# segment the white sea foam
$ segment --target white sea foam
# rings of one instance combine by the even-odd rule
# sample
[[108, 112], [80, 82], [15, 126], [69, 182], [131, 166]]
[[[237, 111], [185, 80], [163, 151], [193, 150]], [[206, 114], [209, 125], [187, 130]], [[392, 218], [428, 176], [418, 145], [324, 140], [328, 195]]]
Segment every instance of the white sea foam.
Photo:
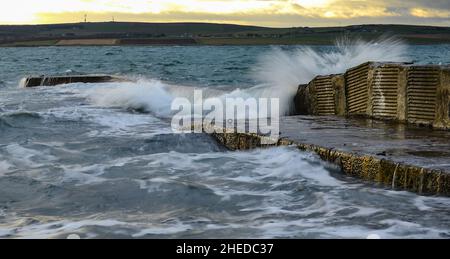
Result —
[[61, 166], [62, 169], [64, 169], [63, 174], [61, 178], [61, 183], [71, 183], [77, 185], [84, 185], [97, 184], [108, 180], [100, 177], [104, 172], [106, 165], [101, 165], [97, 165], [83, 166], [78, 165], [66, 166]]
[[377, 229], [373, 229], [363, 225], [348, 225], [344, 226], [329, 224], [319, 224], [315, 221], [310, 219], [298, 219], [300, 220], [288, 221], [282, 220], [274, 222], [265, 222], [257, 226], [264, 230], [262, 236], [264, 238], [272, 238], [289, 237], [294, 238], [303, 237], [326, 238], [345, 238], [366, 239], [370, 236], [374, 236], [375, 235], [381, 239], [394, 239], [399, 238], [422, 239], [427, 238], [431, 239], [436, 238], [444, 238], [441, 234], [445, 233], [445, 231], [435, 228], [426, 227], [419, 224], [410, 223], [402, 221], [390, 220], [378, 222], [381, 224], [386, 224], [387, 227]]
[[148, 235], [165, 235], [181, 233], [192, 229], [192, 225], [180, 221], [176, 219], [161, 224], [145, 223], [145, 219], [140, 223], [123, 221], [112, 219], [94, 219], [96, 218], [81, 220], [61, 220], [57, 218], [41, 218], [42, 222], [31, 224], [27, 224], [27, 219], [23, 218], [10, 223], [7, 227], [0, 224], [0, 238], [10, 237], [32, 239], [64, 238], [73, 235], [77, 235], [83, 238], [95, 238], [97, 235], [86, 230], [92, 227], [100, 227], [118, 230], [111, 230], [110, 233], [127, 235], [131, 237], [138, 238]]
[[[110, 227], [109, 235], [120, 234], [132, 237], [143, 237], [147, 235], [194, 235], [204, 233], [227, 233], [237, 237], [250, 237], [243, 229], [249, 229], [252, 236], [263, 238], [290, 237], [355, 238], [365, 239], [370, 235], [377, 235], [381, 238], [442, 238], [449, 230], [428, 226], [426, 220], [392, 215], [398, 207], [390, 205], [377, 205], [377, 200], [382, 199], [393, 200], [413, 209], [417, 206], [424, 211], [439, 211], [448, 206], [448, 198], [422, 197], [418, 200], [414, 200], [415, 194], [403, 192], [398, 193], [377, 189], [369, 192], [355, 185], [349, 185], [334, 178], [313, 154], [298, 151], [295, 147], [285, 147], [244, 152], [226, 152], [194, 154], [174, 152], [127, 157], [104, 161], [101, 166], [72, 166], [64, 167], [65, 174], [63, 182], [82, 184], [101, 184], [94, 179], [112, 181], [133, 180], [136, 184], [136, 190], [144, 189], [162, 196], [179, 188], [187, 188], [194, 190], [211, 190], [204, 195], [215, 200], [221, 196], [224, 208], [231, 202], [237, 201], [236, 206], [225, 215], [222, 211], [216, 214], [213, 209], [207, 213], [207, 219], [197, 221], [196, 216], [186, 218], [184, 213], [163, 212], [156, 214], [146, 214], [141, 218], [124, 218], [109, 214], [100, 215], [95, 219], [68, 219], [63, 221], [56, 219], [50, 223], [43, 222], [38, 224], [0, 227], [0, 231], [4, 236], [48, 238], [67, 235], [75, 233], [84, 237], [95, 237], [98, 227]], [[136, 174], [132, 173], [114, 178], [106, 169], [113, 167], [129, 168], [133, 164], [146, 169]], [[239, 213], [232, 212], [239, 208]]]
[[170, 107], [174, 97], [167, 91], [166, 87], [162, 82], [154, 80], [148, 81], [141, 80], [137, 82], [132, 82], [112, 83], [100, 88], [100, 87], [86, 92], [89, 99], [96, 105], [106, 107], [118, 107], [139, 110], [152, 113], [161, 117], [166, 117], [170, 115]]
[[435, 210], [435, 205], [438, 205], [444, 207], [450, 207], [450, 199], [449, 199], [445, 197], [431, 197], [418, 196], [414, 197], [413, 202], [417, 209], [421, 211], [425, 211], [430, 212]]
[[37, 168], [41, 166], [46, 162], [50, 162], [56, 160], [56, 157], [46, 153], [46, 151], [40, 151], [24, 147], [18, 144], [12, 144], [7, 146], [6, 147], [6, 151], [11, 155], [7, 158], [9, 162], [18, 167], [33, 168]]
[[[190, 154], [175, 152], [148, 155], [140, 158], [151, 161], [147, 166], [149, 173], [165, 168], [169, 169], [166, 176], [169, 181], [175, 182], [186, 177], [202, 177], [200, 182], [195, 183], [211, 190], [226, 201], [233, 196], [245, 195], [267, 197], [277, 197], [281, 199], [295, 190], [288, 190], [278, 189], [287, 182], [294, 184], [306, 181], [312, 185], [325, 186], [339, 188], [343, 186], [342, 182], [331, 176], [323, 164], [318, 163], [319, 159], [309, 153], [300, 152], [295, 148], [274, 148], [247, 152], [208, 153], [196, 154]], [[246, 189], [247, 184], [262, 184], [262, 189]], [[210, 164], [221, 164], [219, 170], [225, 173], [218, 173]], [[140, 186], [153, 186], [150, 184], [144, 185]], [[185, 172], [180, 175], [180, 171]]]
[[0, 177], [4, 176], [11, 171], [11, 168], [13, 168], [13, 165], [12, 165], [6, 161], [4, 160], [0, 160]]
[[137, 132], [140, 138], [149, 137], [159, 134], [167, 134], [171, 132], [170, 126], [163, 122], [158, 118], [144, 114], [135, 113], [131, 113], [98, 107], [88, 106], [82, 106], [77, 108], [69, 107], [60, 107], [47, 111], [41, 115], [45, 118], [51, 118], [52, 116], [60, 119], [64, 119], [72, 121], [87, 122], [96, 124], [100, 126], [88, 133], [88, 137], [105, 136], [137, 136]]
[[12, 235], [19, 238], [34, 239], [41, 239], [54, 238], [60, 235], [67, 235], [81, 232], [84, 228], [92, 226], [109, 227], [120, 226], [128, 224], [120, 221], [107, 219], [103, 220], [88, 220], [74, 221], [64, 220], [54, 221], [47, 223], [35, 224], [22, 226], [21, 220], [17, 221], [16, 225], [13, 229], [9, 228], [3, 228], [0, 224], [0, 237]]
[[145, 236], [148, 235], [168, 235], [172, 234], [181, 233], [189, 230], [193, 228], [192, 227], [179, 221], [175, 221], [177, 222], [172, 223], [169, 225], [163, 225], [157, 226], [159, 225], [148, 226], [147, 228], [143, 229], [137, 233], [132, 235], [132, 237], [136, 238], [140, 238]]

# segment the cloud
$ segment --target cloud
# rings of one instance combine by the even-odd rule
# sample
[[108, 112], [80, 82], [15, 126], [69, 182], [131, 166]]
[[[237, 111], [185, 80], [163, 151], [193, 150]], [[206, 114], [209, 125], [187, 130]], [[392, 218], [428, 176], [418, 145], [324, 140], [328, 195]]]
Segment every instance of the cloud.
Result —
[[449, 19], [450, 15], [450, 11], [446, 10], [429, 9], [419, 8], [414, 8], [412, 9], [411, 10], [411, 15], [422, 18], [438, 18]]
[[221, 22], [281, 27], [302, 26], [325, 26], [367, 23], [396, 23], [437, 25], [450, 26], [450, 0], [382, 0], [378, 1], [360, 0], [218, 0], [67, 0], [63, 1], [45, 0], [3, 0], [12, 4], [5, 3], [0, 11], [0, 23], [37, 23], [78, 22], [82, 20], [86, 12], [90, 21], [109, 21], [113, 15], [116, 20], [127, 21], [158, 22], [176, 22], [185, 21], [208, 22]]

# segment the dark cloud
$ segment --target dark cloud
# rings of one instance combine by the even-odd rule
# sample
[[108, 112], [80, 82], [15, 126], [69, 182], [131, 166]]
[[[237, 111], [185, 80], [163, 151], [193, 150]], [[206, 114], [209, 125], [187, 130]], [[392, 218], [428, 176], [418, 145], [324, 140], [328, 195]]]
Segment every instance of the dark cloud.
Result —
[[389, 0], [391, 1], [387, 1], [388, 5], [392, 3], [396, 3], [398, 5], [403, 5], [408, 6], [413, 8], [416, 7], [421, 7], [445, 10], [450, 10], [450, 0], [409, 0], [405, 1], [395, 0]]

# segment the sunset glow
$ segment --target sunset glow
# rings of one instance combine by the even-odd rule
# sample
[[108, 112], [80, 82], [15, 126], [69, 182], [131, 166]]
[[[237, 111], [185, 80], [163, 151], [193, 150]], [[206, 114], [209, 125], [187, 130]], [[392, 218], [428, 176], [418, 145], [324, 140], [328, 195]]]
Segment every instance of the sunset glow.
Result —
[[83, 21], [86, 13], [90, 22], [114, 20], [127, 21], [154, 22], [221, 22], [281, 27], [286, 26], [311, 26], [368, 23], [400, 23], [437, 25], [450, 26], [450, 4], [445, 1], [407, 1], [393, 0], [371, 1], [362, 0], [356, 1], [332, 0], [63, 0], [4, 0], [0, 13], [0, 24], [24, 24], [78, 22]]

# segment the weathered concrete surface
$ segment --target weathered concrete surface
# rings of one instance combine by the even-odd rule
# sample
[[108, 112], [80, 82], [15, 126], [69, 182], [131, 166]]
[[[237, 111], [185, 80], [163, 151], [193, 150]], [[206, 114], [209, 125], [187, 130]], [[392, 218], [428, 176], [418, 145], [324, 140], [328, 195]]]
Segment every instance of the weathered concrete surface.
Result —
[[[450, 132], [413, 127], [402, 124], [366, 119], [347, 119], [330, 116], [319, 117], [315, 116], [295, 116], [283, 118], [280, 124], [281, 138], [276, 145], [296, 145], [300, 149], [317, 153], [323, 160], [333, 163], [340, 167], [344, 173], [350, 175], [398, 189], [402, 189], [424, 194], [450, 195]], [[261, 144], [261, 136], [254, 134], [221, 133], [212, 135], [221, 143], [232, 150], [248, 149], [267, 146]]]
[[294, 99], [295, 108], [297, 116], [298, 115], [307, 115], [314, 114], [312, 102], [311, 98], [314, 94], [310, 93], [311, 89], [308, 85], [300, 85], [298, 89], [298, 91]]
[[436, 118], [434, 123], [434, 127], [441, 128], [445, 128], [450, 129], [450, 67], [447, 67], [441, 70], [440, 79], [441, 77], [440, 87], [438, 88], [437, 101], [437, 107]]
[[50, 86], [54, 86], [62, 84], [77, 83], [97, 83], [116, 82], [129, 81], [126, 79], [121, 77], [108, 75], [69, 75], [65, 76], [47, 76], [29, 77], [24, 79], [23, 87], [27, 87]]

